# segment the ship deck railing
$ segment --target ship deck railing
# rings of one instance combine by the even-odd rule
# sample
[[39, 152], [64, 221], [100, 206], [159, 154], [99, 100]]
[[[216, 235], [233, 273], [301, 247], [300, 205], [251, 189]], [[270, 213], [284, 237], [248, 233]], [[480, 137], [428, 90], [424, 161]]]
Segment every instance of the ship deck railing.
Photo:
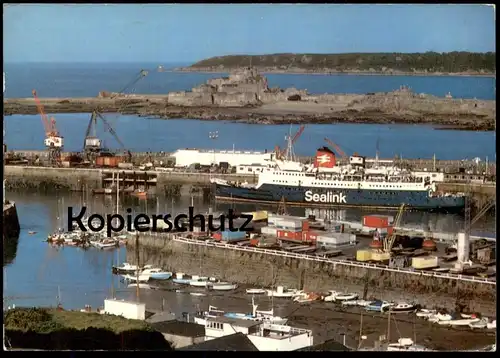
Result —
[[197, 240], [184, 237], [180, 235], [150, 232], [142, 233], [142, 234], [163, 239], [169, 237], [173, 240], [182, 243], [227, 249], [265, 254], [269, 255], [300, 259], [304, 260], [327, 263], [333, 264], [334, 266], [339, 265], [371, 269], [389, 272], [396, 272], [404, 274], [424, 276], [445, 279], [486, 284], [496, 286], [496, 278], [483, 278], [459, 274], [447, 273], [443, 273], [432, 271], [426, 271], [414, 270], [410, 268], [405, 268], [389, 267], [384, 265], [352, 261], [335, 258], [326, 258], [310, 255], [270, 249], [245, 246], [240, 246], [229, 244]]

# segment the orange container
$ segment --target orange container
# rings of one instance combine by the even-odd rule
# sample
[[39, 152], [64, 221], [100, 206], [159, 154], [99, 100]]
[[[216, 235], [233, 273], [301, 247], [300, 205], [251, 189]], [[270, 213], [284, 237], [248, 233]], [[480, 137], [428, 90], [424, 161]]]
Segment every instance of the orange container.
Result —
[[309, 222], [308, 220], [304, 220], [302, 226], [302, 231], [308, 231], [309, 229]]
[[213, 239], [218, 240], [216, 241], [221, 241], [222, 237], [222, 234], [219, 232], [217, 232], [212, 235]]
[[389, 218], [388, 216], [376, 215], [369, 215], [363, 217], [363, 225], [370, 228], [385, 228], [389, 227]]

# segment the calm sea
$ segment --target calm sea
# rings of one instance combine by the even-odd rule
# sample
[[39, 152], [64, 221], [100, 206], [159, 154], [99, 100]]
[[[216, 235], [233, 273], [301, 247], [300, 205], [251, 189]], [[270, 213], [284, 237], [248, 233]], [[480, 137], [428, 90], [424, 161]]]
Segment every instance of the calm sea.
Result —
[[[7, 85], [5, 96], [9, 98], [21, 97], [31, 97], [32, 90], [36, 89], [40, 97], [93, 97], [103, 90], [115, 92], [120, 91], [135, 78], [141, 69], [151, 69], [148, 76], [140, 81], [133, 87], [135, 93], [154, 94], [164, 94], [172, 91], [189, 90], [211, 78], [221, 77], [222, 73], [179, 73], [154, 71], [159, 64], [147, 63], [87, 64], [19, 63], [17, 64], [4, 64]], [[460, 98], [495, 99], [495, 79], [487, 77], [400, 76], [356, 75], [313, 75], [269, 74], [267, 75], [271, 87], [278, 86], [282, 88], [293, 87], [300, 89], [307, 89], [311, 94], [334, 93], [361, 93], [393, 91], [403, 85], [409, 86], [417, 93], [425, 93], [443, 97], [450, 91], [453, 97]], [[163, 64], [166, 69], [188, 65], [186, 64]]]

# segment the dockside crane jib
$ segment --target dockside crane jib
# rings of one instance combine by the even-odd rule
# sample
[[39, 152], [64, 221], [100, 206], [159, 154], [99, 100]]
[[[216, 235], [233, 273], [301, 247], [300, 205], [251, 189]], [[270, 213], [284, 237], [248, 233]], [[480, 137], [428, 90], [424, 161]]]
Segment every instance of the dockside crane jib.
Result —
[[37, 91], [33, 89], [32, 93], [39, 113], [41, 117], [45, 132], [45, 138], [44, 142], [45, 146], [49, 152], [49, 163], [59, 165], [61, 161], [61, 154], [64, 144], [63, 137], [59, 133], [56, 126], [56, 122], [54, 117], [49, 118], [45, 112], [43, 104], [40, 101], [37, 95]]

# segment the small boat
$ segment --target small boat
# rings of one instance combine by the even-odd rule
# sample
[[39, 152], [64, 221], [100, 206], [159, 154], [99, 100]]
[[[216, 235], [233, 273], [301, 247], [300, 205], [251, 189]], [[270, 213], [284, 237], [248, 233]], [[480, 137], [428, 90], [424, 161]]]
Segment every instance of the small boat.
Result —
[[137, 286], [141, 289], [151, 289], [151, 288], [148, 284], [142, 283], [132, 283], [127, 286], [129, 288], [137, 288]]
[[189, 285], [191, 280], [191, 279], [184, 276], [184, 273], [176, 273], [175, 277], [172, 281], [177, 284], [182, 284]]
[[33, 235], [37, 233], [36, 231], [29, 231], [28, 233], [29, 235]]
[[318, 300], [321, 298], [318, 294], [312, 293], [303, 293], [299, 296], [294, 297], [293, 301], [299, 303], [306, 303]]
[[[371, 301], [363, 300], [359, 300], [355, 301], [357, 304], [357, 306], [362, 307], [368, 307], [366, 306], [370, 305]], [[343, 303], [345, 303], [344, 301]]]
[[192, 276], [191, 281], [190, 279], [189, 285], [195, 287], [206, 287], [210, 284], [212, 284], [213, 283], [209, 281], [208, 277], [206, 277]]
[[191, 292], [190, 295], [193, 296], [202, 297], [206, 296], [206, 294], [197, 292]]
[[151, 279], [158, 280], [168, 280], [172, 275], [172, 273], [170, 272], [163, 271], [162, 269], [158, 268], [146, 268], [140, 273], [144, 275], [149, 274]]
[[376, 300], [371, 302], [364, 308], [368, 311], [383, 312], [387, 310], [392, 305], [388, 302], [379, 300]]
[[387, 349], [387, 351], [433, 351], [423, 346], [414, 344], [413, 340], [409, 338], [400, 338], [397, 343], [392, 343], [388, 344]]
[[92, 240], [91, 245], [99, 249], [104, 249], [117, 247], [118, 246], [118, 242], [114, 240], [110, 240], [108, 241], [103, 241], [101, 242], [97, 241], [93, 241]]
[[478, 318], [472, 318], [468, 319], [455, 319], [443, 321], [438, 321], [437, 323], [440, 325], [459, 326], [468, 326], [473, 323], [479, 322], [481, 320]]
[[428, 318], [436, 314], [436, 312], [435, 310], [421, 309], [420, 311], [416, 313], [416, 316], [419, 317], [424, 318]]
[[131, 282], [134, 282], [138, 281], [139, 283], [144, 282], [148, 282], [150, 279], [150, 275], [148, 274], [141, 274], [137, 277], [132, 275], [130, 275], [126, 274], [128, 275], [123, 275], [124, 279]]
[[496, 320], [494, 320], [490, 323], [487, 323], [487, 327], [485, 328], [490, 329], [496, 329]]
[[267, 290], [267, 294], [269, 297], [286, 298], [292, 298], [298, 295], [301, 295], [299, 291], [295, 289], [287, 289], [282, 286], [277, 286], [276, 290], [275, 291], [271, 290]]
[[469, 327], [472, 329], [482, 329], [487, 328], [487, 326], [489, 322], [488, 318], [482, 318], [478, 321], [469, 323]]
[[435, 314], [428, 317], [428, 320], [431, 322], [436, 323], [444, 321], [449, 321], [453, 319], [453, 317], [449, 314], [442, 314], [438, 312], [438, 313]]
[[390, 309], [391, 313], [407, 313], [415, 311], [417, 309], [416, 304], [412, 304], [401, 302], [402, 303], [397, 303], [391, 306], [390, 305]]
[[249, 288], [251, 289], [246, 289], [246, 293], [249, 294], [265, 294], [267, 291], [265, 289]]
[[331, 293], [323, 299], [326, 302], [335, 302], [350, 301], [355, 300], [358, 298], [358, 294], [354, 293], [342, 293], [335, 291], [332, 290], [328, 292]]
[[211, 287], [213, 290], [220, 291], [226, 291], [233, 290], [237, 288], [237, 284], [234, 284], [226, 282], [219, 282], [217, 283], [213, 283]]
[[129, 273], [134, 272], [137, 270], [137, 266], [136, 265], [132, 265], [128, 263], [124, 263], [120, 266], [113, 266], [113, 271], [118, 272], [127, 272]]

